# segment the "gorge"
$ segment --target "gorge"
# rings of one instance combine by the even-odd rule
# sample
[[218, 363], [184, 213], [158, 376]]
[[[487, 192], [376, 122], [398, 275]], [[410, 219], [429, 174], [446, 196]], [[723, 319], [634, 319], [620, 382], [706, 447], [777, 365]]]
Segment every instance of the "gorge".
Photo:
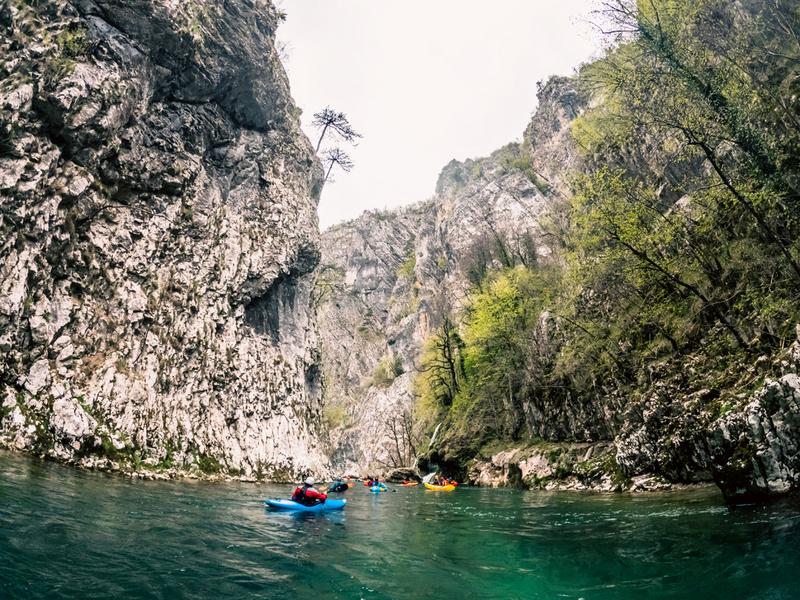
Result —
[[[798, 63], [754, 51], [767, 44], [776, 56], [794, 56], [791, 35], [769, 33], [799, 16], [789, 8], [769, 11], [760, 3], [704, 3], [697, 13], [664, 5], [660, 20], [647, 12], [616, 15], [636, 33], [571, 77], [554, 77], [540, 85], [537, 108], [521, 138], [482, 158], [452, 161], [443, 168], [430, 199], [398, 209], [373, 211], [319, 233], [316, 212], [324, 174], [301, 125], [273, 39], [282, 14], [269, 2], [226, 3], [93, 0], [20, 2], [2, 3], [0, 25], [3, 30], [0, 141], [0, 352], [0, 445], [88, 467], [143, 472], [195, 472], [282, 481], [313, 474], [383, 472], [399, 467], [439, 468], [477, 485], [572, 489], [638, 490], [714, 481], [734, 503], [793, 493], [800, 487], [800, 344], [797, 259]], [[736, 68], [715, 67], [709, 58], [734, 57]]]

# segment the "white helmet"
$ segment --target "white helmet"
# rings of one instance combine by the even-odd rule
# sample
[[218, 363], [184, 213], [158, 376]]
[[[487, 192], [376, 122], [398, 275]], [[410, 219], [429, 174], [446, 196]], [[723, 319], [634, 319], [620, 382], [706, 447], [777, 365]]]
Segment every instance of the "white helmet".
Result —
[[313, 486], [315, 482], [315, 479], [312, 477], [307, 477], [304, 482], [305, 484], [309, 486]]

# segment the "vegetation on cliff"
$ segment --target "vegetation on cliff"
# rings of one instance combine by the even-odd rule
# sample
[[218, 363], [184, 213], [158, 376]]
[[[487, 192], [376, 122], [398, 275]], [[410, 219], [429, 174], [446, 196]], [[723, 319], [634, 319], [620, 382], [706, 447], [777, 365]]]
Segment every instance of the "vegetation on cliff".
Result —
[[[572, 174], [569, 192], [554, 204], [548, 232], [558, 243], [558, 255], [538, 264], [490, 264], [462, 310], [429, 340], [417, 388], [428, 424], [446, 423], [430, 450], [436, 460], [461, 466], [491, 440], [543, 439], [585, 441], [614, 438], [624, 428], [644, 424], [643, 399], [678, 392], [684, 397], [680, 418], [662, 418], [653, 460], [644, 467], [678, 481], [703, 468], [695, 441], [709, 423], [736, 407], [770, 374], [779, 374], [779, 355], [795, 339], [795, 324], [800, 322], [800, 168], [800, 37], [800, 7], [792, 3], [662, 0], [635, 3], [617, 0], [606, 3], [602, 16], [616, 42], [603, 58], [581, 69], [577, 85], [595, 101], [573, 124], [572, 135], [582, 154], [581, 170]], [[557, 415], [545, 406], [564, 406]]]

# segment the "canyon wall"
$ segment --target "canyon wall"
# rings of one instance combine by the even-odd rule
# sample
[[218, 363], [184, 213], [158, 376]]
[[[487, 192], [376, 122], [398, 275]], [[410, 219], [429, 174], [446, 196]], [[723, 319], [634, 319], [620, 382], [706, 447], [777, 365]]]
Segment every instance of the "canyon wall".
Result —
[[[488, 269], [509, 261], [530, 265], [558, 260], [552, 241], [542, 226], [547, 210], [567, 192], [566, 174], [581, 161], [569, 133], [569, 125], [588, 103], [570, 78], [555, 77], [540, 88], [538, 108], [519, 143], [512, 143], [483, 158], [449, 162], [441, 172], [431, 199], [404, 209], [367, 212], [355, 220], [331, 227], [322, 234], [322, 253], [317, 290], [328, 425], [332, 433], [329, 445], [334, 465], [342, 471], [380, 470], [407, 465], [422, 438], [412, 425], [415, 400], [414, 384], [425, 342], [448, 316], [460, 312], [469, 292]], [[602, 416], [574, 404], [572, 411], [551, 410], [542, 420], [543, 429], [586, 428], [608, 432]]]
[[284, 479], [326, 470], [327, 462], [315, 440], [321, 407], [319, 356], [310, 298], [320, 248], [316, 209], [321, 185], [321, 167], [302, 131], [273, 38], [282, 15], [268, 2], [257, 0], [231, 3], [197, 0], [188, 2], [93, 0], [20, 2], [0, 4], [0, 223], [2, 241], [0, 247], [0, 441], [3, 445], [90, 466], [198, 469]]

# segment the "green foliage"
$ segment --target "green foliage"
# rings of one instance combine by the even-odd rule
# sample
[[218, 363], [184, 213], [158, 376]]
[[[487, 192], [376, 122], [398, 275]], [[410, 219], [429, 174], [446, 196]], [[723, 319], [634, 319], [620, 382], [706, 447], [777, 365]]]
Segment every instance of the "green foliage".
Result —
[[416, 395], [418, 399], [416, 413], [419, 419], [425, 426], [432, 427], [444, 416], [446, 416], [459, 394], [464, 382], [464, 367], [463, 352], [464, 344], [455, 325], [447, 315], [441, 324], [425, 343], [419, 371], [414, 383]]
[[218, 460], [215, 457], [203, 454], [197, 456], [196, 460], [198, 468], [202, 473], [209, 474], [215, 474], [222, 471], [222, 467]]
[[327, 430], [330, 430], [348, 426], [349, 420], [345, 407], [338, 404], [326, 404], [323, 410], [323, 422]]
[[533, 365], [528, 360], [537, 344], [541, 314], [550, 302], [554, 272], [546, 269], [534, 270], [519, 266], [490, 274], [480, 290], [471, 295], [466, 310], [462, 337], [464, 345], [463, 356], [465, 383], [453, 406], [454, 411], [469, 420], [473, 410], [484, 411], [491, 415], [489, 423], [498, 436], [514, 436], [518, 433], [522, 398], [526, 395], [532, 373], [528, 371]]
[[375, 367], [372, 378], [373, 384], [379, 387], [389, 387], [396, 378], [403, 373], [402, 362], [401, 358], [397, 354], [393, 357], [389, 356], [383, 358]]
[[54, 85], [62, 78], [73, 72], [77, 60], [86, 55], [90, 47], [90, 43], [85, 30], [78, 28], [69, 28], [60, 31], [55, 37], [57, 51], [48, 62], [44, 74], [44, 79], [47, 85]]
[[[613, 298], [624, 303], [623, 313], [635, 320], [627, 340], [639, 349], [643, 336], [654, 347], [681, 349], [720, 323], [735, 343], [743, 347], [765, 336], [777, 345], [790, 334], [799, 314], [790, 299], [796, 295], [800, 279], [796, 187], [797, 161], [786, 162], [800, 144], [797, 122], [775, 117], [787, 76], [795, 80], [797, 67], [778, 59], [768, 66], [754, 46], [788, 49], [792, 41], [765, 31], [771, 21], [782, 19], [780, 7], [730, 18], [730, 5], [713, 0], [696, 3], [664, 0], [640, 5], [636, 11], [621, 1], [613, 15], [638, 35], [581, 73], [584, 83], [597, 90], [603, 102], [576, 122], [572, 132], [581, 147], [602, 160], [577, 182], [572, 247], [596, 278], [606, 273], [622, 274]], [[635, 138], [652, 145], [639, 159], [622, 161], [619, 157]], [[643, 180], [655, 181], [664, 168], [674, 171], [668, 188], [648, 189]], [[675, 205], [674, 196], [687, 189], [692, 195], [681, 205]], [[583, 280], [582, 287], [594, 289], [592, 282]], [[708, 28], [721, 29], [711, 36]]]
[[631, 64], [636, 54], [635, 46], [628, 43], [611, 50], [604, 59], [585, 65], [580, 72], [578, 84], [585, 92], [598, 100], [594, 105], [573, 121], [570, 133], [578, 146], [588, 157], [602, 152], [607, 156], [624, 148], [627, 144], [635, 141], [635, 125], [627, 116], [621, 100], [616, 92], [616, 80], [613, 74], [614, 68], [621, 64]]
[[[0, 423], [2, 423], [3, 418], [10, 416], [13, 412], [15, 407], [15, 404], [11, 403], [7, 404], [3, 403], [0, 403]], [[16, 396], [16, 406], [24, 402], [24, 395], [18, 392]]]
[[411, 249], [408, 254], [406, 258], [399, 268], [397, 272], [398, 276], [403, 277], [413, 277], [416, 265], [416, 254], [414, 250], [415, 249]]
[[100, 430], [99, 435], [101, 443], [100, 445], [101, 453], [105, 456], [112, 460], [117, 460], [122, 456], [120, 452], [113, 443], [112, 439], [108, 433]]
[[48, 86], [52, 86], [60, 80], [73, 72], [76, 64], [76, 61], [70, 58], [64, 57], [57, 57], [48, 63], [43, 76], [45, 82]]
[[533, 165], [532, 157], [525, 147], [515, 143], [502, 154], [501, 159], [501, 164], [506, 171], [516, 170], [522, 172], [542, 193], [546, 193], [550, 191], [550, 187], [536, 172]]
[[500, 274], [487, 284], [485, 291], [479, 292], [472, 297], [469, 305], [467, 325], [463, 335], [465, 346], [465, 369], [468, 375], [473, 374], [476, 380], [483, 381], [491, 377], [492, 370], [496, 367], [506, 370], [513, 360], [515, 334], [525, 327], [525, 319], [528, 313], [526, 304], [528, 299], [521, 289], [532, 274], [520, 267]]
[[172, 469], [175, 465], [174, 454], [175, 448], [172, 444], [168, 442], [166, 446], [166, 451], [165, 455], [157, 464], [155, 468], [161, 471]]
[[61, 58], [75, 59], [85, 55], [91, 45], [84, 29], [64, 29], [57, 34], [55, 39]]
[[[571, 196], [554, 208], [550, 221], [565, 224], [550, 232], [563, 250], [550, 267], [501, 261], [485, 247], [461, 267], [475, 287], [453, 338], [459, 338], [456, 377], [448, 377], [439, 335], [427, 345], [416, 389], [429, 414], [446, 423], [436, 451], [466, 457], [491, 440], [529, 439], [551, 430], [541, 419], [558, 419], [551, 407], [568, 407], [577, 399], [584, 411], [599, 407], [612, 389], [627, 399], [650, 393], [656, 371], [674, 378], [687, 395], [705, 388], [715, 391], [699, 401], [708, 418], [717, 418], [738, 407], [734, 392], [750, 393], [766, 373], [741, 374], [757, 355], [775, 355], [792, 341], [800, 315], [800, 134], [797, 100], [800, 94], [800, 54], [795, 36], [780, 24], [797, 23], [800, 15], [789, 3], [764, 4], [757, 10], [721, 0], [654, 0], [650, 2], [611, 0], [604, 8], [618, 30], [630, 32], [605, 57], [581, 70], [578, 85], [595, 99], [590, 108], [573, 123], [572, 135], [583, 155], [582, 172], [573, 176]], [[525, 170], [527, 162], [517, 147], [500, 156], [504, 168]], [[665, 472], [684, 450], [664, 432]], [[606, 469], [619, 484], [625, 478], [617, 466], [597, 463], [586, 467]], [[544, 405], [549, 412], [529, 408]]]

